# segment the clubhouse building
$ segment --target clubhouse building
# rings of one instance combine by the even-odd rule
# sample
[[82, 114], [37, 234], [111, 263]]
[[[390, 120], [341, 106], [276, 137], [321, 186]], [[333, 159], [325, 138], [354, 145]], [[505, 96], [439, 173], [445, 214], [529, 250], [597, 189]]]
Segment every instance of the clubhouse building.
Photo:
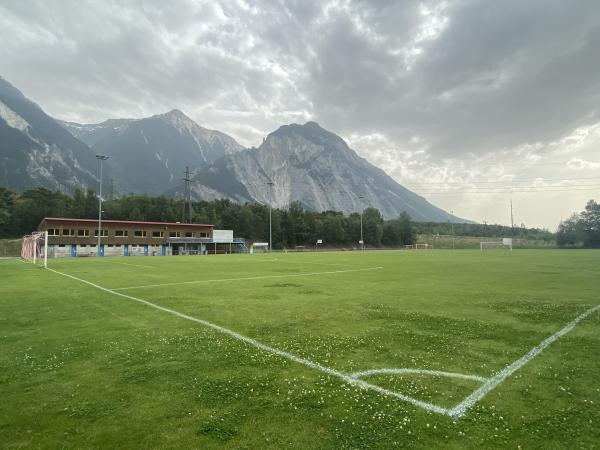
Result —
[[102, 220], [101, 227], [100, 247], [98, 250], [98, 219], [85, 219], [46, 217], [39, 224], [38, 231], [48, 231], [48, 257], [105, 256], [139, 256], [198, 255], [214, 253], [241, 252], [247, 251], [243, 239], [233, 239], [233, 230], [214, 230], [214, 225], [164, 222]]

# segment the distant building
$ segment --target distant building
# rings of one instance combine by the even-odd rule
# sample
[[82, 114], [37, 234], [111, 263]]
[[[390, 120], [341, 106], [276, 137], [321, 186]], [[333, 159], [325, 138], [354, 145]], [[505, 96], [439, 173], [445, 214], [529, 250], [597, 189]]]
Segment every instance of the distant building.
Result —
[[[84, 219], [47, 217], [39, 224], [38, 231], [48, 231], [48, 257], [85, 256], [121, 256], [142, 255], [146, 256], [218, 253], [223, 253], [232, 251], [245, 252], [246, 248], [243, 239], [233, 239], [233, 234], [230, 230], [214, 230], [214, 225], [164, 222], [102, 220], [100, 249], [97, 248], [98, 234], [98, 219]], [[216, 231], [217, 240], [212, 239]]]

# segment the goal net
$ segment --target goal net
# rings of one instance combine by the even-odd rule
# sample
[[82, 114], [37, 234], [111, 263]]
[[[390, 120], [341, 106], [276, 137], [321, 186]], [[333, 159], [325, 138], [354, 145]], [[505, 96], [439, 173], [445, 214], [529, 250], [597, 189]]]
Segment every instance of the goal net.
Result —
[[419, 243], [417, 244], [413, 244], [405, 245], [404, 248], [410, 250], [429, 250], [433, 249], [433, 245], [431, 244], [423, 243]]
[[252, 254], [257, 253], [268, 253], [269, 251], [269, 244], [265, 242], [256, 242], [251, 245], [250, 249], [250, 253]]
[[483, 251], [487, 249], [499, 249], [512, 250], [512, 238], [504, 238], [500, 241], [484, 241], [480, 242], [480, 250]]
[[423, 243], [419, 243], [421, 244], [415, 244], [415, 249], [422, 249], [429, 250], [433, 249], [433, 245], [431, 244]]
[[42, 267], [47, 268], [47, 256], [48, 251], [47, 240], [47, 232], [35, 232], [30, 235], [27, 235], [23, 237], [21, 252], [21, 258], [22, 258]]

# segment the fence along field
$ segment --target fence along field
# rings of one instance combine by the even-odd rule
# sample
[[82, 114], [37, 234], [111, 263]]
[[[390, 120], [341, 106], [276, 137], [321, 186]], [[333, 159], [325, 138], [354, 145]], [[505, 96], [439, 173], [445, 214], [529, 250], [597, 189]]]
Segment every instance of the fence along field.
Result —
[[[418, 423], [424, 420], [450, 428], [445, 415], [469, 424], [476, 420], [487, 422], [495, 415], [484, 408], [499, 408], [506, 417], [528, 405], [519, 395], [505, 390], [503, 382], [512, 385], [525, 376], [535, 385], [535, 375], [529, 367], [537, 367], [535, 357], [547, 362], [563, 360], [557, 340], [581, 322], [582, 331], [589, 330], [596, 308], [589, 294], [593, 263], [599, 259], [595, 253], [578, 253], [566, 263], [562, 252], [519, 252], [484, 255], [433, 251], [418, 253], [376, 253], [227, 256], [212, 258], [149, 258], [142, 261], [158, 270], [119, 266], [120, 259], [92, 260], [81, 263], [58, 261], [51, 267], [76, 284], [84, 283], [90, 296], [115, 297], [124, 302], [143, 304], [171, 316], [177, 329], [184, 318], [279, 358], [293, 361], [286, 371], [300, 364], [358, 390], [371, 392], [363, 402], [390, 402], [386, 412], [402, 423], [408, 414]], [[571, 298], [565, 298], [560, 284], [575, 282], [581, 292], [571, 292]], [[580, 364], [590, 363], [585, 353], [575, 360]], [[529, 280], [522, 277], [524, 269], [529, 271]], [[439, 413], [439, 419], [431, 418], [428, 413]], [[339, 397], [339, 387], [329, 392]], [[268, 364], [260, 370], [272, 371]], [[563, 273], [559, 284], [556, 273]], [[378, 429], [364, 432], [380, 434]], [[591, 412], [582, 410], [583, 418]], [[409, 402], [402, 407], [396, 402]], [[597, 335], [592, 342], [597, 346]]]

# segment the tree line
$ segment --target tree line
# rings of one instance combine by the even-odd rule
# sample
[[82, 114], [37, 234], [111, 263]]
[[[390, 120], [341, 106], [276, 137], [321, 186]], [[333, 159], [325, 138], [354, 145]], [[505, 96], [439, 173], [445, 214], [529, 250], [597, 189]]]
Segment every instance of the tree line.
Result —
[[574, 214], [566, 220], [560, 223], [556, 236], [557, 244], [562, 247], [571, 247], [600, 248], [600, 204], [591, 199], [586, 205], [584, 211]]
[[[98, 199], [96, 191], [76, 189], [72, 195], [39, 187], [19, 193], [0, 187], [0, 238], [18, 238], [36, 229], [42, 218], [51, 216], [95, 219], [98, 214]], [[412, 244], [416, 241], [417, 234], [489, 237], [509, 237], [553, 241], [555, 234], [543, 229], [471, 223], [427, 222], [413, 222], [407, 213], [400, 214], [397, 218], [385, 220], [376, 208], [368, 208], [363, 211], [363, 234], [365, 245], [394, 247]], [[314, 246], [319, 238], [328, 246], [358, 246], [360, 238], [360, 213], [347, 215], [334, 211], [316, 212], [307, 210], [298, 202], [294, 202], [286, 209], [272, 209], [273, 248], [293, 248], [297, 246]], [[269, 207], [255, 203], [238, 204], [225, 199], [210, 201], [197, 201], [192, 203], [192, 222], [212, 224], [218, 229], [234, 229], [235, 236], [257, 241], [268, 241], [269, 231]], [[119, 198], [103, 200], [103, 218], [108, 219], [176, 222], [184, 219], [184, 200], [164, 196], [152, 197], [144, 195], [126, 195]], [[560, 225], [564, 228], [571, 220]]]
[[[68, 217], [93, 219], [98, 217], [98, 198], [95, 191], [77, 189], [72, 196], [43, 188], [36, 188], [19, 193], [0, 187], [0, 238], [17, 238], [34, 231], [44, 217]], [[315, 212], [307, 210], [298, 202], [294, 202], [286, 209], [272, 209], [271, 215], [273, 242], [274, 248], [293, 248], [297, 246], [312, 246], [321, 238], [325, 246], [358, 246], [361, 233], [360, 214], [354, 213], [347, 216], [342, 213], [333, 211]], [[233, 229], [235, 236], [257, 241], [269, 241], [269, 207], [259, 204], [238, 204], [225, 199], [192, 202], [192, 222], [211, 224], [218, 229]], [[127, 195], [122, 197], [103, 201], [103, 218], [108, 219], [177, 222], [184, 219], [184, 204], [182, 200], [163, 196], [151, 197], [144, 195]], [[402, 212], [397, 219], [385, 220], [376, 208], [368, 208], [363, 211], [363, 235], [366, 246], [400, 246], [414, 243], [416, 239], [414, 225], [408, 214]]]
[[416, 234], [439, 235], [470, 236], [495, 238], [504, 237], [511, 237], [516, 239], [533, 240], [551, 242], [555, 240], [555, 234], [546, 229], [534, 228], [528, 228], [523, 225], [513, 227], [494, 224], [464, 223], [432, 222], [414, 222]]

